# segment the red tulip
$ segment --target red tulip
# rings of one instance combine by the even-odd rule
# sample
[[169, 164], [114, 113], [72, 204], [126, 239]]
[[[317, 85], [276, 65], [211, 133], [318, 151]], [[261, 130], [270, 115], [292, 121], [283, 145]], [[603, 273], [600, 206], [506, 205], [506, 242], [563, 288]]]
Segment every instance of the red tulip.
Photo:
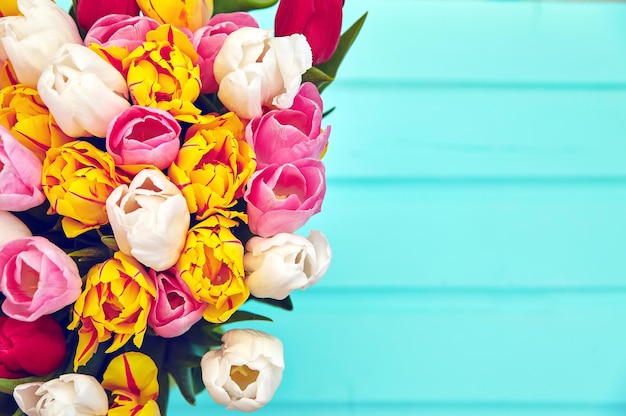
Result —
[[65, 337], [61, 325], [49, 315], [45, 315], [32, 322], [25, 322], [6, 317], [0, 315], [0, 378], [22, 378], [32, 375], [43, 376], [52, 372], [60, 367], [65, 357], [66, 349]]
[[279, 4], [275, 19], [275, 36], [286, 36], [297, 33], [304, 34], [312, 49], [314, 65], [328, 61], [335, 51], [337, 47], [341, 33], [343, 0], [281, 0]]
[[94, 23], [101, 17], [113, 14], [122, 14], [131, 16], [135, 16], [139, 15], [139, 7], [137, 4], [136, 0], [78, 0], [77, 9], [77, 17], [79, 25], [85, 30], [89, 30]]

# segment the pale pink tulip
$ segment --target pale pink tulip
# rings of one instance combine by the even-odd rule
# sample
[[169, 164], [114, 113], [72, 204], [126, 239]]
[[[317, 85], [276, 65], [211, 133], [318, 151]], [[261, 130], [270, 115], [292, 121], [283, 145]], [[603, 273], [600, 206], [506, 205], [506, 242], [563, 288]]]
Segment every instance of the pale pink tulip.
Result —
[[23, 211], [38, 206], [46, 199], [42, 189], [42, 163], [33, 153], [15, 139], [7, 129], [0, 125], [0, 210], [13, 211]]
[[270, 237], [279, 233], [292, 233], [305, 224], [313, 214], [320, 212], [326, 190], [325, 173], [324, 165], [318, 159], [301, 159], [292, 163], [281, 165], [270, 165], [254, 173], [248, 184], [244, 197], [248, 204], [247, 211], [249, 218], [249, 226], [252, 233], [265, 237]]
[[76, 301], [81, 293], [82, 280], [75, 262], [61, 249], [43, 237], [35, 236], [13, 240], [3, 245], [0, 251], [0, 290], [6, 298], [2, 306], [2, 311], [7, 315], [15, 319], [30, 322], [44, 315], [51, 314]]

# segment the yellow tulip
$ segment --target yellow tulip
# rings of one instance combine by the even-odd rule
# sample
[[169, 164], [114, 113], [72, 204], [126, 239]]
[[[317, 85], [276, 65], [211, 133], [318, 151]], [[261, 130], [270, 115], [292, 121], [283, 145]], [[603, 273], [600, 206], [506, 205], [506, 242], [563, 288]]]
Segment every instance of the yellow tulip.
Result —
[[148, 314], [156, 296], [156, 287], [141, 264], [132, 257], [117, 251], [113, 258], [92, 267], [86, 277], [85, 288], [74, 305], [72, 321], [68, 327], [71, 331], [81, 324], [77, 349], [74, 359], [74, 369], [87, 363], [97, 349], [99, 344], [113, 338], [113, 343], [105, 352], [113, 352], [124, 346], [133, 336], [133, 343], [138, 349], [142, 345], [147, 326]]
[[201, 111], [192, 103], [200, 96], [200, 72], [198, 64], [198, 55], [187, 35], [170, 25], [164, 25], [147, 33], [145, 42], [125, 58], [122, 63], [124, 68], [128, 68], [127, 81], [133, 102], [138, 105], [156, 107], [169, 112], [180, 121], [194, 122]]
[[56, 123], [53, 117], [41, 99], [37, 90], [22, 84], [8, 85], [0, 91], [0, 124], [9, 130], [16, 139], [36, 155], [43, 162], [47, 150], [52, 147], [58, 147], [74, 140], [63, 133]]
[[215, 323], [225, 322], [247, 299], [249, 295], [249, 291], [244, 281], [244, 274], [243, 261], [244, 249], [242, 244], [233, 234], [230, 228], [237, 226], [237, 222], [224, 216], [216, 214], [211, 216], [191, 229], [188, 233], [184, 249], [175, 267], [179, 270], [182, 278], [189, 287], [194, 297], [199, 301], [208, 303], [203, 316], [207, 321]]
[[204, 116], [199, 123], [192, 126], [187, 132], [186, 139], [175, 160], [168, 170], [170, 180], [180, 188], [187, 202], [190, 213], [196, 213], [197, 219], [203, 219], [216, 212], [232, 207], [243, 194], [245, 185], [254, 172], [256, 165], [254, 152], [243, 136], [243, 124], [233, 112], [220, 116]]
[[129, 179], [116, 173], [113, 159], [109, 154], [98, 149], [86, 141], [74, 141], [57, 148], [51, 148], [47, 153], [43, 165], [42, 183], [44, 192], [50, 204], [49, 213], [63, 215], [62, 224], [65, 234], [72, 238], [87, 231], [108, 223], [108, 218], [105, 207], [106, 199], [117, 186], [130, 183]]
[[113, 402], [108, 413], [109, 416], [143, 415], [150, 416], [160, 414], [156, 400], [159, 393], [159, 387], [157, 379], [158, 369], [155, 363], [150, 357], [139, 352], [129, 352], [117, 356], [111, 360], [103, 376], [102, 387], [112, 392]]
[[144, 14], [164, 24], [171, 24], [177, 27], [190, 29], [193, 32], [206, 24], [212, 15], [213, 11], [213, 0], [137, 0], [137, 3]]
[[19, 83], [17, 76], [13, 67], [9, 59], [3, 62], [0, 60], [1, 67], [0, 68], [0, 88], [6, 88], [4, 87], [15, 85]]
[[2, 2], [0, 2], [0, 17], [12, 16], [16, 16], [21, 15], [21, 13], [18, 8], [17, 4], [17, 0], [2, 0]]

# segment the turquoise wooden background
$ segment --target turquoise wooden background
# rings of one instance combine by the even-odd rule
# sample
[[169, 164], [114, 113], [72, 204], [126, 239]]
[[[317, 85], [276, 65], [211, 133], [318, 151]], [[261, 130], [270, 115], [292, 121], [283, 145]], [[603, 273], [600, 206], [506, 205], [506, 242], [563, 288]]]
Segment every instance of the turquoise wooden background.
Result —
[[[334, 84], [324, 94], [326, 106], [338, 108], [327, 120], [333, 129], [327, 162], [329, 189], [323, 211], [309, 225], [323, 230], [333, 245], [334, 259], [330, 271], [318, 285], [294, 296], [295, 310], [289, 314], [257, 306], [246, 308], [273, 316], [274, 322], [255, 326], [283, 339], [287, 366], [280, 390], [260, 415], [323, 415], [606, 416], [626, 413], [626, 4], [611, 2], [347, 0], [344, 19], [350, 24], [368, 9], [369, 19]], [[226, 415], [203, 393], [193, 410], [174, 395], [173, 415]], [[270, 13], [259, 13], [258, 17], [270, 27]]]

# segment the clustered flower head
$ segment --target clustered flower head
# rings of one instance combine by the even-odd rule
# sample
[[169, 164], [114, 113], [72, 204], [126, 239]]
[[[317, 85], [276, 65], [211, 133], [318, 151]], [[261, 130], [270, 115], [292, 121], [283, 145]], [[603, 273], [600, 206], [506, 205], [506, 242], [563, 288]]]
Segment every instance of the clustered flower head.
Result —
[[[16, 407], [28, 415], [164, 415], [160, 396], [168, 394], [168, 377], [173, 377], [186, 397], [197, 393], [186, 381], [198, 370], [210, 396], [230, 409], [253, 411], [268, 403], [280, 384], [284, 367], [283, 346], [279, 339], [258, 330], [234, 329], [224, 332], [222, 325], [252, 317], [239, 309], [253, 298], [281, 305], [292, 291], [312, 286], [327, 272], [332, 254], [324, 234], [313, 230], [306, 238], [295, 233], [321, 210], [326, 190], [326, 171], [321, 159], [328, 146], [330, 126], [324, 126], [320, 84], [302, 81], [307, 70], [330, 59], [339, 41], [342, 1], [280, 0], [275, 31], [261, 29], [251, 13], [240, 11], [214, 14], [213, 0], [144, 0], [76, 1], [74, 19], [52, 0], [9, 0], [0, 2], [0, 290], [0, 378], [16, 379], [15, 388], [0, 394], [12, 394]], [[252, 9], [257, 2], [243, 2], [242, 9]]]

